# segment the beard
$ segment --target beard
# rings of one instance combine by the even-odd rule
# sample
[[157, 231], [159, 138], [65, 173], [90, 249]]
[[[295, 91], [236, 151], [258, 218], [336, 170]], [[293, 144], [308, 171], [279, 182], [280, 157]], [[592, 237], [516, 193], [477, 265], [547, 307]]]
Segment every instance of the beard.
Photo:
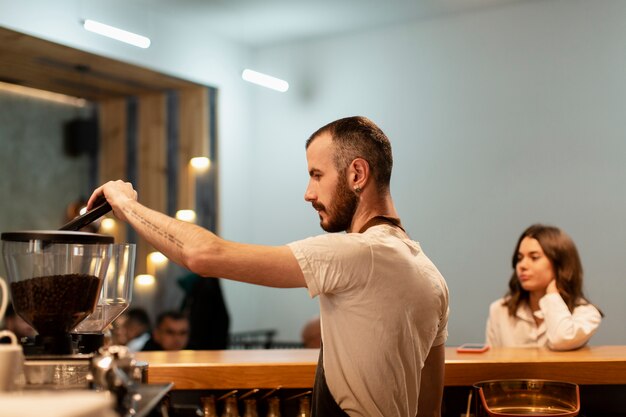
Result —
[[328, 216], [326, 225], [322, 219], [319, 224], [323, 230], [330, 233], [341, 232], [349, 229], [358, 205], [358, 197], [348, 186], [346, 181], [339, 180], [334, 195], [328, 208], [319, 202], [312, 205], [318, 211], [325, 210]]

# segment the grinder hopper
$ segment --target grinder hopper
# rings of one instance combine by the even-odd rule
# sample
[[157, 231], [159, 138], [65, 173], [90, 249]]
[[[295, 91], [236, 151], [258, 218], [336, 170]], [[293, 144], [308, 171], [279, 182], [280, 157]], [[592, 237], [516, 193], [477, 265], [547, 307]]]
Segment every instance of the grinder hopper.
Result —
[[2, 251], [10, 283], [13, 306], [16, 312], [38, 332], [36, 344], [42, 348], [42, 353], [55, 354], [65, 354], [72, 353], [72, 344], [70, 331], [94, 311], [112, 254], [113, 237], [91, 233], [62, 231], [22, 231], [2, 233], [0, 237], [3, 242]]

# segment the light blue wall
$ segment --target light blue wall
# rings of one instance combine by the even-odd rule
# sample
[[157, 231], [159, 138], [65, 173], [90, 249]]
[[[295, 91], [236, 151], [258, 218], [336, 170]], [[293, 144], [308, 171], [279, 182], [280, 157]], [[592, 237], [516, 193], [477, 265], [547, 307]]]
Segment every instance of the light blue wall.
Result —
[[[504, 293], [510, 270], [510, 258], [516, 238], [528, 224], [539, 221], [556, 224], [570, 233], [578, 245], [585, 266], [587, 294], [608, 315], [593, 343], [626, 343], [626, 331], [623, 325], [626, 264], [622, 259], [626, 243], [624, 216], [626, 209], [626, 150], [624, 112], [626, 97], [626, 56], [624, 52], [626, 4], [619, 0], [543, 0], [422, 21], [387, 29], [251, 51], [210, 34], [210, 28], [193, 28], [154, 13], [127, 9], [128, 2], [107, 2], [107, 9], [98, 11], [96, 1], [0, 1], [0, 25], [175, 75], [219, 88], [219, 118], [221, 234], [227, 239], [276, 245], [320, 233], [316, 213], [302, 200], [307, 178], [303, 141], [319, 126], [344, 115], [365, 114], [381, 125], [393, 142], [395, 158], [392, 192], [405, 224], [448, 279], [452, 299], [449, 344], [482, 340], [488, 303]], [[317, 304], [302, 290], [276, 290], [229, 282], [225, 287], [234, 329], [279, 328], [279, 339], [298, 339], [301, 325], [316, 312]], [[122, 10], [117, 16], [153, 38], [153, 46], [145, 52], [85, 33], [77, 24], [80, 16]], [[242, 83], [238, 77], [242, 68], [250, 66], [291, 81], [289, 93], [280, 94]]]
[[[511, 270], [511, 255], [520, 232], [533, 222], [547, 222], [561, 227], [575, 239], [583, 260], [587, 294], [607, 316], [592, 343], [626, 344], [626, 304], [623, 300], [626, 293], [626, 167], [626, 70], [626, 1], [537, 1], [441, 18], [367, 33], [263, 49], [256, 54], [256, 69], [289, 79], [293, 87], [283, 96], [259, 89], [254, 97], [255, 155], [253, 171], [258, 173], [250, 184], [256, 204], [251, 213], [255, 241], [278, 244], [319, 232], [316, 213], [302, 199], [307, 178], [303, 144], [308, 135], [322, 124], [346, 115], [363, 114], [378, 122], [392, 140], [395, 157], [392, 192], [404, 223], [447, 278], [451, 294], [450, 344], [483, 340], [488, 304], [505, 293]], [[266, 304], [284, 313], [309, 305], [306, 294], [272, 292]]]

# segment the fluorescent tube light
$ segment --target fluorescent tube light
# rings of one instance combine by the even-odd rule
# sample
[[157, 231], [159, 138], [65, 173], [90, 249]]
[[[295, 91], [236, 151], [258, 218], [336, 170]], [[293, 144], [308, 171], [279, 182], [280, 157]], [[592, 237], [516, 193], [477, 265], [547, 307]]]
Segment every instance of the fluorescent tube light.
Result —
[[281, 92], [285, 92], [289, 89], [289, 83], [281, 79], [276, 78], [269, 75], [248, 69], [245, 69], [242, 74], [242, 79], [249, 82], [268, 88]]
[[85, 19], [83, 24], [84, 28], [89, 31], [123, 42], [142, 48], [148, 48], [151, 42], [149, 38], [111, 26], [95, 21], [89, 19]]

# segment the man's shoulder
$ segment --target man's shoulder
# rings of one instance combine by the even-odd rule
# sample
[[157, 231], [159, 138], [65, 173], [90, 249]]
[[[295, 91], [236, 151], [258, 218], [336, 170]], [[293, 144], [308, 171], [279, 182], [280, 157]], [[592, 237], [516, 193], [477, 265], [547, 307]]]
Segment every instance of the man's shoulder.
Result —
[[150, 338], [145, 344], [141, 350], [144, 351], [161, 351], [164, 349], [152, 338]]

